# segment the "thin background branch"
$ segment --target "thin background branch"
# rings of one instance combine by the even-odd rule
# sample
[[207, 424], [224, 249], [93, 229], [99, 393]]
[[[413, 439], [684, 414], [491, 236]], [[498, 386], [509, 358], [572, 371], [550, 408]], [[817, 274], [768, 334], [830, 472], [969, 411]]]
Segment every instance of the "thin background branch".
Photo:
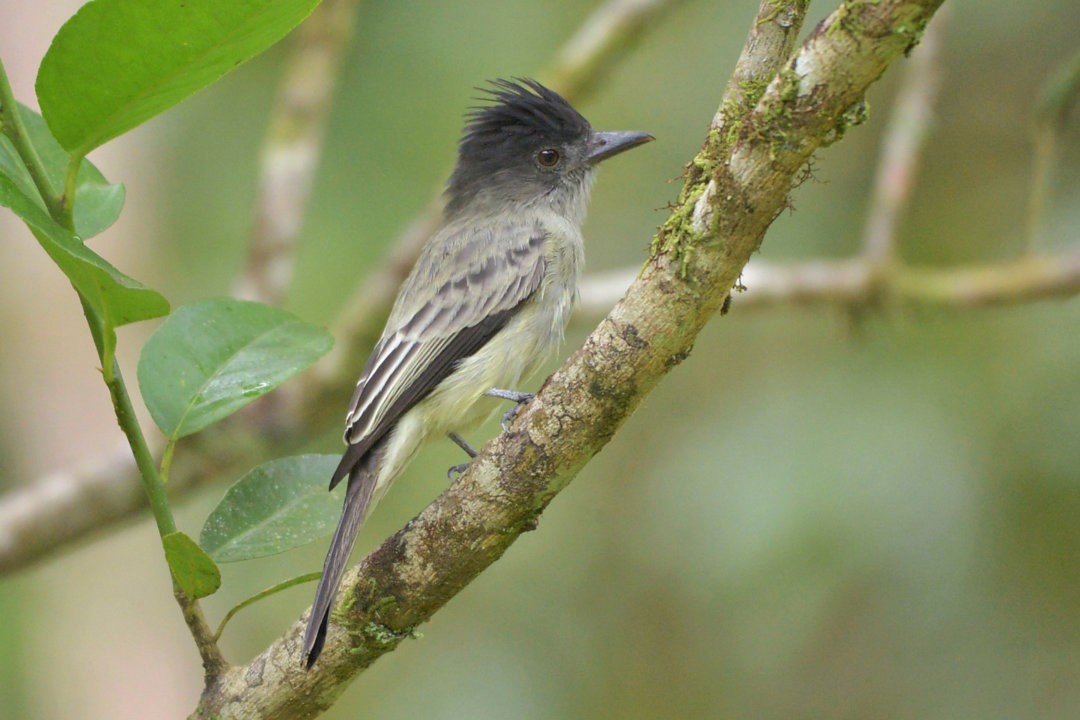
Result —
[[946, 27], [948, 9], [942, 9], [929, 24], [919, 45], [911, 54], [911, 60], [904, 69], [903, 78], [884, 136], [863, 241], [863, 255], [867, 262], [885, 269], [897, 258], [896, 241], [901, 216], [908, 203], [920, 163], [923, 148], [930, 131], [940, 83], [940, 52]]
[[351, 39], [359, 0], [324, 0], [297, 31], [290, 57], [275, 99], [267, 132], [260, 154], [254, 218], [250, 235], [246, 266], [234, 290], [235, 296], [274, 305], [282, 304], [291, 285], [295, 260], [295, 246], [300, 234], [315, 172], [322, 154], [326, 124], [344, 53]]
[[1034, 170], [1031, 190], [1028, 203], [1027, 232], [1027, 252], [1034, 252], [1038, 246], [1041, 224], [1045, 211], [1055, 165], [1058, 159], [1057, 145], [1059, 136], [1067, 125], [1069, 113], [1080, 96], [1080, 51], [1078, 51], [1047, 80], [1042, 90], [1036, 112], [1034, 147]]

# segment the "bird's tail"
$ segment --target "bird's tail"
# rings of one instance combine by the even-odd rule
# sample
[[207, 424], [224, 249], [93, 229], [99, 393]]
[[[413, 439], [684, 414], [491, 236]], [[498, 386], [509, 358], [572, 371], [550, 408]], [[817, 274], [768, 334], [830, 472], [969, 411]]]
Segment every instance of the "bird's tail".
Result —
[[304, 655], [306, 667], [310, 669], [320, 654], [326, 637], [330, 610], [348, 560], [355, 543], [359, 529], [367, 515], [378, 476], [380, 451], [373, 450], [354, 468], [350, 474], [342, 513], [327, 555], [304, 636]]

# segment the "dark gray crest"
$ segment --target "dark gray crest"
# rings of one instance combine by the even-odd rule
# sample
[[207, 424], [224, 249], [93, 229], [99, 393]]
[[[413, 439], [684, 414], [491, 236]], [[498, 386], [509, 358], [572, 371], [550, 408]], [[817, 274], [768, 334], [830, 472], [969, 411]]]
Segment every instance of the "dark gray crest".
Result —
[[466, 124], [459, 146], [458, 161], [447, 185], [448, 207], [460, 205], [485, 186], [506, 180], [505, 173], [512, 172], [516, 180], [525, 181], [532, 176], [541, 177], [534, 164], [535, 153], [546, 146], [562, 148], [586, 142], [591, 130], [589, 122], [561, 96], [533, 79], [516, 78], [512, 80], [500, 79], [490, 81], [490, 87], [478, 88], [486, 94], [490, 104], [472, 108], [466, 117]]
[[566, 143], [582, 137], [590, 131], [590, 124], [563, 97], [534, 80], [516, 78], [512, 81], [503, 79], [493, 80], [490, 88], [480, 88], [492, 99], [492, 104], [471, 109], [460, 145], [462, 154], [479, 154], [525, 139], [533, 141], [545, 141], [556, 144]]

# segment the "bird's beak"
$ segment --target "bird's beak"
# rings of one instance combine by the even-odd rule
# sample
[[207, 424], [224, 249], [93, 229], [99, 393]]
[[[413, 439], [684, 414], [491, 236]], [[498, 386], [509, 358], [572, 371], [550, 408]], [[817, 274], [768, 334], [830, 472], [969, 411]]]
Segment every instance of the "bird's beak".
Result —
[[630, 149], [651, 141], [655, 139], [651, 134], [633, 131], [593, 131], [590, 136], [587, 147], [586, 162], [590, 164], [595, 164], [603, 160]]

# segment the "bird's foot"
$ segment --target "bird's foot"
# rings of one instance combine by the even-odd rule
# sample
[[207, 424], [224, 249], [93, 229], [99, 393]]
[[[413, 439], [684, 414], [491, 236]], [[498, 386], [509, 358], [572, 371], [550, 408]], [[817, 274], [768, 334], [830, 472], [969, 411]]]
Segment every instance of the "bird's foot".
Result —
[[[470, 458], [474, 458], [478, 452], [460, 435], [452, 432], [448, 434], [448, 438], [464, 451]], [[449, 468], [447, 472], [447, 476], [449, 480], [454, 480], [456, 476], [464, 472], [468, 467], [470, 463], [462, 463]]]
[[501, 417], [501, 427], [504, 432], [508, 430], [510, 425], [522, 406], [530, 401], [535, 397], [534, 393], [516, 391], [496, 388], [492, 388], [485, 392], [485, 395], [511, 401], [516, 404]]
[[465, 472], [471, 463], [462, 463], [450, 467], [447, 472], [447, 476], [448, 480], [452, 481]]

